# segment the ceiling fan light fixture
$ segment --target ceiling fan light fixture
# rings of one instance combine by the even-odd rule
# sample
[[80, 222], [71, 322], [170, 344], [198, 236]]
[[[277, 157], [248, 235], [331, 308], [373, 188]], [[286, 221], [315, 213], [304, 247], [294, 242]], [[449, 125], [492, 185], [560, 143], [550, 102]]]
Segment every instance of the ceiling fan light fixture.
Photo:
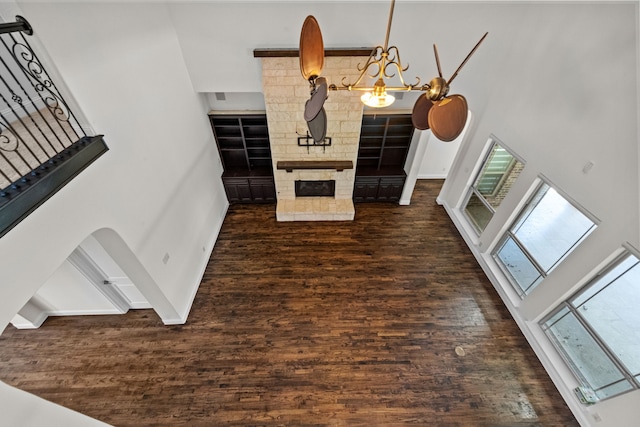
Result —
[[[466, 99], [461, 95], [448, 96], [450, 85], [463, 67], [488, 35], [484, 34], [448, 80], [444, 79], [436, 45], [433, 46], [438, 75], [428, 83], [420, 85], [420, 78], [416, 77], [415, 83], [406, 83], [403, 74], [410, 66], [403, 66], [400, 60], [400, 54], [396, 46], [389, 46], [389, 39], [393, 16], [395, 0], [391, 0], [389, 15], [384, 44], [372, 49], [365, 65], [358, 64], [357, 69], [360, 74], [354, 81], [342, 76], [342, 86], [332, 84], [323, 86], [328, 90], [364, 91], [361, 100], [368, 107], [383, 108], [393, 104], [396, 98], [386, 92], [417, 91], [424, 92], [415, 103], [412, 114], [412, 122], [417, 129], [423, 130], [430, 129], [440, 140], [449, 141], [454, 139], [462, 132], [466, 122], [467, 110]], [[301, 33], [300, 46], [300, 66], [303, 77], [309, 81], [312, 91], [316, 91], [316, 78], [319, 78], [324, 60], [324, 47], [318, 23], [310, 14], [305, 20]], [[310, 99], [305, 106], [305, 114], [310, 117], [316, 112]], [[376, 83], [372, 86], [359, 85], [361, 82], [377, 78]], [[397, 82], [387, 87], [385, 80]], [[326, 97], [326, 93], [318, 97], [323, 101]], [[400, 100], [403, 94], [397, 96]]]
[[373, 88], [373, 92], [366, 92], [361, 96], [361, 100], [366, 106], [377, 108], [381, 108], [386, 107], [390, 105], [395, 101], [395, 97], [393, 95], [387, 94], [386, 89], [386, 85], [383, 79], [379, 78], [376, 82]]

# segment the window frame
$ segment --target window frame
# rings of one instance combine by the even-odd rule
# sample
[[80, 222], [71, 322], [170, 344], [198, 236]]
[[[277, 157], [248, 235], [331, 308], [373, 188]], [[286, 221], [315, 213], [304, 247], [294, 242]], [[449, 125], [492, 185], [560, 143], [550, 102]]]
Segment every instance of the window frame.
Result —
[[[628, 389], [597, 400], [601, 401], [609, 399], [640, 389], [640, 380], [631, 372], [597, 331], [592, 328], [576, 306], [573, 302], [588, 291], [591, 287], [596, 286], [600, 278], [605, 276], [615, 269], [631, 256], [635, 257], [640, 263], [640, 257], [637, 251], [625, 246], [623, 252], [587, 281], [587, 283], [563, 301], [537, 323], [556, 351], [564, 361], [578, 381], [591, 388], [591, 385], [583, 372], [578, 368], [550, 328], [567, 315], [572, 315], [575, 319], [609, 359], [622, 375], [623, 379], [601, 386], [595, 391], [606, 388], [625, 380], [632, 386]], [[567, 313], [558, 318], [550, 325], [544, 325], [566, 309]], [[610, 286], [616, 280], [612, 280], [594, 294], [590, 299]], [[616, 279], [627, 273], [631, 269], [627, 269], [624, 273], [620, 274]]]
[[[505, 276], [511, 286], [522, 300], [534, 289], [579, 245], [596, 229], [600, 222], [593, 215], [545, 178], [540, 176], [534, 190], [529, 194], [529, 198], [520, 208], [514, 219], [505, 230], [498, 240], [496, 245], [491, 249], [491, 256], [500, 270]], [[571, 247], [546, 270], [540, 264], [517, 237], [513, 231], [513, 229], [521, 225], [543, 199], [543, 197], [536, 197], [541, 189], [545, 185], [552, 189], [565, 200], [575, 209], [592, 222], [593, 224]], [[540, 275], [532, 284], [525, 289], [522, 288], [501, 260], [499, 260], [498, 253], [503, 247], [509, 239], [520, 249], [523, 254]]]
[[479, 229], [474, 219], [472, 219], [467, 211], [467, 206], [470, 200], [474, 195], [489, 211], [491, 214], [490, 222], [494, 215], [496, 210], [485, 198], [477, 188], [481, 176], [490, 157], [496, 146], [498, 146], [506, 151], [512, 158], [514, 162], [520, 162], [524, 168], [525, 162], [507, 146], [494, 135], [490, 135], [487, 145], [488, 146], [474, 176], [469, 185], [465, 196], [462, 202], [461, 207], [462, 214], [477, 236], [479, 236], [485, 231]]

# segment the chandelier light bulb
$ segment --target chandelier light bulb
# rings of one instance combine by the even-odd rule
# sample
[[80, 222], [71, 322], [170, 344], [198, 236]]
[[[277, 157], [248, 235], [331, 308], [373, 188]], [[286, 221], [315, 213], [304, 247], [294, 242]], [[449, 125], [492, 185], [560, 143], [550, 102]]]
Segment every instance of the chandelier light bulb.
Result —
[[384, 92], [380, 94], [374, 94], [371, 92], [365, 92], [361, 97], [361, 101], [366, 105], [370, 107], [379, 108], [386, 107], [390, 105], [395, 101], [395, 96], [391, 95]]

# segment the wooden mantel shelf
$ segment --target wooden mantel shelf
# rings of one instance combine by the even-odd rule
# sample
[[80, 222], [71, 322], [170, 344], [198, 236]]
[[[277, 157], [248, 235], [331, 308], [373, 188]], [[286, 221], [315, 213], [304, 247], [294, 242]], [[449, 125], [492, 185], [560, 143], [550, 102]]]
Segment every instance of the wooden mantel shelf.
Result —
[[334, 169], [339, 172], [343, 171], [345, 169], [353, 169], [353, 161], [336, 161], [330, 160], [328, 161], [278, 161], [276, 166], [278, 170], [286, 170], [287, 172], [291, 172], [295, 169], [300, 170]]

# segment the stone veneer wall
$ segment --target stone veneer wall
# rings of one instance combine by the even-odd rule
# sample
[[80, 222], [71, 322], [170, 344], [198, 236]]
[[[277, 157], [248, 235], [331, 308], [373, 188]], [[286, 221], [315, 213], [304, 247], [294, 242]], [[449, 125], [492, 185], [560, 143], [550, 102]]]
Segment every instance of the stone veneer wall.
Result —
[[[310, 96], [309, 83], [301, 76], [298, 57], [286, 58], [262, 58], [263, 89], [270, 139], [277, 199], [277, 219], [281, 221], [304, 220], [353, 220], [355, 211], [352, 200], [357, 155], [363, 109], [360, 99], [361, 92], [330, 91], [324, 106], [327, 116], [327, 136], [332, 138], [332, 145], [328, 147], [301, 147], [297, 145], [298, 134], [305, 135], [307, 125], [303, 116], [305, 104]], [[327, 57], [322, 74], [330, 84], [339, 85], [343, 76], [354, 81], [357, 77], [357, 64], [364, 61], [361, 57]], [[276, 169], [277, 161], [313, 161], [317, 160], [351, 160], [355, 168], [339, 172], [332, 170], [295, 170], [291, 172]], [[294, 180], [331, 180], [336, 180], [335, 197], [317, 197], [295, 198]]]

